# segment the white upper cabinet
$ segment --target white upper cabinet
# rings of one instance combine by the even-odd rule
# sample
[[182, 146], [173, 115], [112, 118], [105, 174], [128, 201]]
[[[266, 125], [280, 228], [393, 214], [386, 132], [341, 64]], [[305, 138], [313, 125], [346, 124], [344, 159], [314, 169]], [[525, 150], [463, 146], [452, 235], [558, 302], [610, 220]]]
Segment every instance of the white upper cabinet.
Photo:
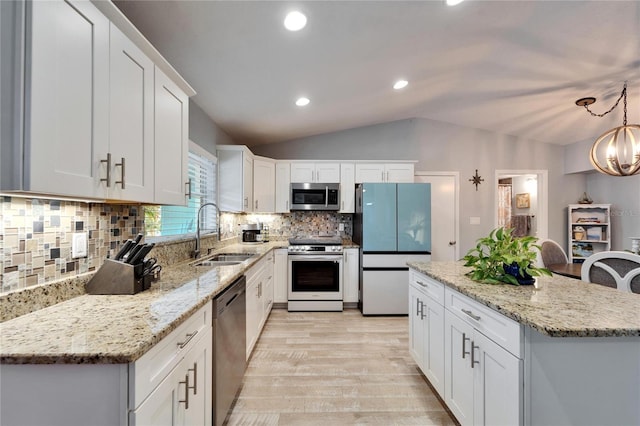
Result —
[[355, 213], [355, 167], [354, 163], [340, 163], [340, 196], [341, 200], [340, 205], [340, 213]]
[[16, 105], [24, 101], [24, 140], [15, 132], [16, 154], [23, 150], [24, 154], [13, 158], [3, 158], [3, 168], [12, 169], [10, 180], [3, 177], [2, 189], [30, 191], [40, 193], [89, 197], [104, 197], [106, 186], [100, 184], [100, 178], [106, 178], [106, 171], [99, 159], [106, 159], [108, 143], [109, 55], [109, 21], [90, 2], [39, 2], [26, 2], [26, 33], [31, 42], [27, 48], [24, 66], [25, 78], [24, 99], [17, 99]]
[[254, 205], [253, 212], [264, 212], [271, 213], [275, 211], [275, 161], [268, 158], [255, 156], [253, 163], [253, 185]]
[[110, 185], [109, 198], [123, 200], [134, 200], [142, 202], [154, 202], [154, 114], [154, 63], [114, 25], [111, 25], [110, 48], [110, 132], [109, 151], [111, 155]]
[[240, 145], [217, 145], [218, 169], [218, 195], [219, 207], [221, 211], [230, 212], [253, 212], [253, 169], [254, 155], [246, 146]]
[[275, 167], [275, 213], [288, 213], [290, 210], [290, 184], [291, 180], [290, 171], [290, 163], [285, 161], [277, 161]]
[[320, 162], [316, 163], [312, 162], [291, 162], [291, 182], [298, 183], [310, 183], [314, 182], [321, 183], [340, 183], [340, 163], [330, 163]]
[[414, 163], [356, 163], [355, 169], [356, 177], [356, 183], [371, 182], [409, 183], [414, 182]]
[[185, 205], [187, 201], [188, 187], [188, 133], [189, 97], [156, 66], [155, 71], [155, 147], [155, 159], [154, 163], [155, 175], [154, 181], [155, 187], [154, 200], [156, 204]]

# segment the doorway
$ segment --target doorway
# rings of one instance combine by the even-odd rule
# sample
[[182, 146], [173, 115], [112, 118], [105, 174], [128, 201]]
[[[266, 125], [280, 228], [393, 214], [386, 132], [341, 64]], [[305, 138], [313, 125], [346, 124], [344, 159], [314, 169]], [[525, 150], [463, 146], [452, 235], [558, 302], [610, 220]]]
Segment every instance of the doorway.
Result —
[[513, 228], [515, 236], [531, 235], [540, 239], [548, 239], [548, 170], [495, 170], [495, 227], [507, 226]]
[[460, 259], [458, 242], [459, 228], [458, 213], [459, 199], [459, 172], [415, 172], [414, 182], [431, 183], [431, 248], [431, 259], [435, 261], [454, 261]]

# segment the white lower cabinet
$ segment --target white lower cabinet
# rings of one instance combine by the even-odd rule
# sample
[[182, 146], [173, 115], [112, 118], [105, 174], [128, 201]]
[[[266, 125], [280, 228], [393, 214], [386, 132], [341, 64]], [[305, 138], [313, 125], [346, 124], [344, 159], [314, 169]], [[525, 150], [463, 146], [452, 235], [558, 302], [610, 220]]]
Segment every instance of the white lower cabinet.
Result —
[[288, 279], [288, 250], [285, 248], [274, 250], [274, 303], [287, 303], [288, 301], [287, 287]]
[[523, 333], [521, 325], [427, 276], [411, 270], [409, 292], [409, 349], [414, 360], [461, 425], [523, 425]]
[[208, 304], [155, 346], [141, 358], [130, 366], [130, 385], [133, 389], [130, 398], [130, 405], [133, 409], [129, 414], [129, 426], [186, 425], [200, 425], [211, 424], [212, 414], [212, 351], [211, 304]]
[[256, 264], [250, 268], [246, 275], [246, 357], [248, 361], [272, 308], [274, 299], [274, 254], [271, 250]]
[[357, 303], [359, 300], [359, 248], [345, 248], [343, 254], [344, 261], [343, 274], [343, 303]]

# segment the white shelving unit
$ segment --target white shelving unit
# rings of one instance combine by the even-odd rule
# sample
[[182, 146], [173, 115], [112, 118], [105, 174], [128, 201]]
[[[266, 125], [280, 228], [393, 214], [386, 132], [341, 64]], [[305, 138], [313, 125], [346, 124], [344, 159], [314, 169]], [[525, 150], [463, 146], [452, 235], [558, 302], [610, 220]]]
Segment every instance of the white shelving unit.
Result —
[[570, 263], [581, 263], [592, 254], [611, 250], [611, 239], [610, 204], [572, 204], [568, 206], [568, 228], [569, 248], [568, 257]]

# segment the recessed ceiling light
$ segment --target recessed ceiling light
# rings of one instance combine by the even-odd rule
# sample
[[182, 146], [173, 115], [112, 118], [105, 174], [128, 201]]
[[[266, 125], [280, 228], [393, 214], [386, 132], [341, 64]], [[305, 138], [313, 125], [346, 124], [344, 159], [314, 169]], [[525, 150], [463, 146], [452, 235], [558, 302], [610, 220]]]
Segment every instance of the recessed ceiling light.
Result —
[[454, 6], [459, 4], [463, 2], [465, 0], [446, 0], [446, 4], [449, 6]]
[[287, 14], [285, 18], [284, 23], [285, 28], [291, 31], [297, 31], [305, 27], [307, 20], [305, 15], [298, 11], [292, 11]]
[[407, 86], [408, 85], [408, 81], [406, 80], [401, 80], [403, 79], [396, 81], [394, 85], [393, 86], [394, 89], [398, 90], [403, 88]]
[[296, 105], [299, 106], [305, 106], [309, 104], [310, 102], [310, 100], [308, 98], [304, 97], [300, 97], [300, 98], [296, 100]]

